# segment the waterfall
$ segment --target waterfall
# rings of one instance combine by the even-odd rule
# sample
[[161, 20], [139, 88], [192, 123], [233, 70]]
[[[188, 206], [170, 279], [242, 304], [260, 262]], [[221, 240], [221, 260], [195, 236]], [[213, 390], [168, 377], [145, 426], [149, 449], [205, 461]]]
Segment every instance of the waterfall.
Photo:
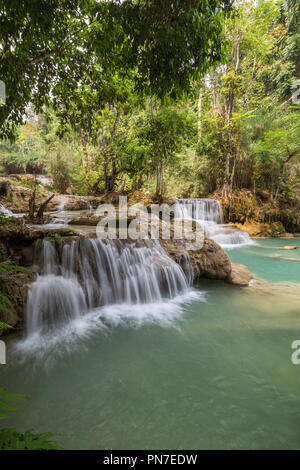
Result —
[[252, 243], [250, 237], [247, 232], [242, 231], [232, 226], [225, 225], [223, 222], [223, 215], [221, 206], [218, 201], [210, 199], [179, 199], [176, 203], [174, 216], [178, 218], [188, 218], [197, 220], [202, 226], [207, 237], [215, 241], [223, 248], [231, 248], [248, 245]]
[[206, 199], [179, 199], [175, 206], [175, 217], [182, 218], [189, 218], [197, 220], [207, 221], [211, 221], [217, 223], [223, 223], [223, 215], [221, 206], [218, 201], [214, 200]]
[[0, 202], [0, 212], [7, 216], [13, 216], [14, 214], [8, 209], [6, 209]]
[[38, 174], [40, 175], [36, 175], [36, 179], [41, 185], [46, 186], [53, 186], [53, 179], [49, 177], [44, 176], [46, 175]]
[[0, 203], [0, 213], [4, 214], [5, 216], [10, 217], [20, 218], [24, 216], [24, 214], [20, 213], [21, 214], [14, 213], [8, 209], [6, 208]]
[[165, 298], [172, 298], [185, 291], [193, 281], [192, 270], [188, 258], [183, 269], [168, 256], [159, 243], [151, 241], [146, 242], [124, 243], [118, 240], [105, 242], [100, 239], [92, 239], [86, 238], [73, 241], [63, 246], [61, 250], [57, 248], [54, 242], [46, 240], [36, 246], [37, 253], [35, 270], [38, 271], [38, 277], [29, 289], [26, 314], [27, 333], [45, 332], [55, 328], [59, 325], [82, 316], [91, 310], [101, 306], [118, 304], [137, 305], [149, 304], [161, 301]]

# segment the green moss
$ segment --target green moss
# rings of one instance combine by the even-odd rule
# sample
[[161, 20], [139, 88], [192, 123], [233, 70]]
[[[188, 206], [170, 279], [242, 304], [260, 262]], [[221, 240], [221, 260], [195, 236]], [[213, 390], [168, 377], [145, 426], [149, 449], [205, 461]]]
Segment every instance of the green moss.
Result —
[[13, 222], [15, 220], [14, 217], [5, 215], [4, 213], [0, 212], [0, 227], [6, 224]]
[[5, 244], [1, 241], [0, 242], [0, 263], [1, 263], [6, 260], [7, 260], [8, 256], [8, 250]]

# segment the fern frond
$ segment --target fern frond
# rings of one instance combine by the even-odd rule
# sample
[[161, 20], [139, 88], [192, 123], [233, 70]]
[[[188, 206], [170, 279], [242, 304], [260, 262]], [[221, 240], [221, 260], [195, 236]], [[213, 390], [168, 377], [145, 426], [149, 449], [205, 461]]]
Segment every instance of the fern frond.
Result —
[[[12, 326], [7, 324], [4, 322], [0, 321], [0, 331], [3, 330], [7, 329], [11, 329], [13, 328]], [[0, 303], [0, 311], [1, 309], [1, 301]], [[0, 295], [1, 297], [1, 292]]]
[[31, 271], [24, 267], [16, 265], [13, 261], [9, 260], [1, 262], [0, 263], [0, 274], [5, 274], [13, 272], [20, 272], [31, 273], [29, 272]]
[[44, 433], [34, 434], [31, 429], [23, 433], [19, 433], [13, 428], [6, 428], [0, 431], [0, 450], [57, 450], [62, 449], [51, 440], [55, 435], [51, 433]]
[[15, 407], [7, 403], [8, 402], [13, 402], [27, 398], [25, 395], [15, 394], [7, 391], [7, 390], [0, 388], [0, 419], [8, 418], [10, 415], [6, 412], [11, 411], [15, 411], [16, 409]]

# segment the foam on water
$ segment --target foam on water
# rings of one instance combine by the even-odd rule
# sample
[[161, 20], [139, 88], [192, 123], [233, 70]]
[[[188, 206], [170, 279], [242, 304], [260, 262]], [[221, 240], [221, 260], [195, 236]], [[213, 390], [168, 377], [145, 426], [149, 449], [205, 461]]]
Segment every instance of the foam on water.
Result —
[[[42, 334], [41, 330], [37, 329], [23, 339], [15, 342], [12, 347], [12, 352], [16, 361], [20, 362], [37, 360], [37, 362], [44, 361], [46, 367], [53, 365], [58, 358], [75, 350], [86, 348], [86, 340], [101, 333], [104, 334], [113, 333], [113, 330], [119, 327], [126, 328], [138, 328], [146, 325], [157, 324], [161, 327], [171, 327], [179, 328], [178, 321], [185, 313], [189, 304], [196, 302], [206, 302], [206, 296], [205, 292], [191, 288], [183, 293], [178, 295], [171, 299], [162, 299], [156, 302], [132, 305], [132, 304], [125, 303], [102, 306], [89, 311], [82, 311], [81, 314], [74, 315], [72, 319], [53, 330], [48, 330]], [[101, 335], [99, 339], [101, 342]]]
[[157, 242], [149, 242], [150, 245], [139, 243], [105, 242], [99, 239], [80, 239], [64, 245], [59, 253], [55, 243], [46, 240], [37, 243], [34, 270], [38, 272], [37, 280], [29, 287], [26, 314], [26, 339], [16, 347], [24, 352], [36, 352], [62, 342], [64, 348], [73, 343], [76, 338], [84, 337], [99, 329], [104, 331], [107, 327], [123, 325], [139, 326], [147, 323], [156, 322], [162, 325], [170, 325], [182, 312], [182, 305], [194, 299], [198, 299], [204, 295], [190, 288], [193, 278], [190, 264], [186, 262], [185, 271], [171, 259]]

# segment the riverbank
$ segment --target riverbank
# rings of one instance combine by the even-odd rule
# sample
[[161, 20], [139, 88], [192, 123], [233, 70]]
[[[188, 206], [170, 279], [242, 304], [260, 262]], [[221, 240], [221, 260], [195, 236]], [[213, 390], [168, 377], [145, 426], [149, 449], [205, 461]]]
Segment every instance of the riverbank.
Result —
[[299, 236], [300, 232], [300, 195], [295, 195], [293, 199], [286, 197], [273, 198], [271, 194], [266, 191], [258, 191], [254, 192], [245, 189], [233, 191], [231, 197], [226, 197], [219, 191], [214, 193], [212, 197], [219, 201], [223, 209], [224, 221], [227, 223], [232, 223], [241, 229], [247, 231], [251, 237], [264, 238]]
[[[230, 198], [225, 198], [221, 192], [215, 192], [211, 197], [221, 204], [225, 224], [230, 224], [247, 233], [253, 238], [283, 238], [300, 237], [300, 199], [282, 199], [275, 200], [265, 191], [257, 191], [256, 194], [248, 190], [234, 191]], [[0, 177], [0, 204], [7, 210], [17, 214], [28, 213], [30, 199], [34, 187], [36, 187], [36, 205], [38, 206], [53, 194], [54, 196], [47, 206], [47, 212], [53, 212], [60, 210], [73, 211], [95, 209], [102, 203], [111, 203], [117, 206], [120, 195], [127, 196], [128, 205], [141, 204], [148, 208], [153, 204], [160, 202], [172, 205], [176, 203], [177, 197], [166, 197], [159, 201], [152, 196], [139, 191], [129, 191], [121, 193], [112, 192], [103, 196], [87, 196], [72, 194], [59, 194], [48, 184], [50, 180], [41, 175], [36, 185], [34, 176], [29, 174], [23, 175], [12, 175]]]

